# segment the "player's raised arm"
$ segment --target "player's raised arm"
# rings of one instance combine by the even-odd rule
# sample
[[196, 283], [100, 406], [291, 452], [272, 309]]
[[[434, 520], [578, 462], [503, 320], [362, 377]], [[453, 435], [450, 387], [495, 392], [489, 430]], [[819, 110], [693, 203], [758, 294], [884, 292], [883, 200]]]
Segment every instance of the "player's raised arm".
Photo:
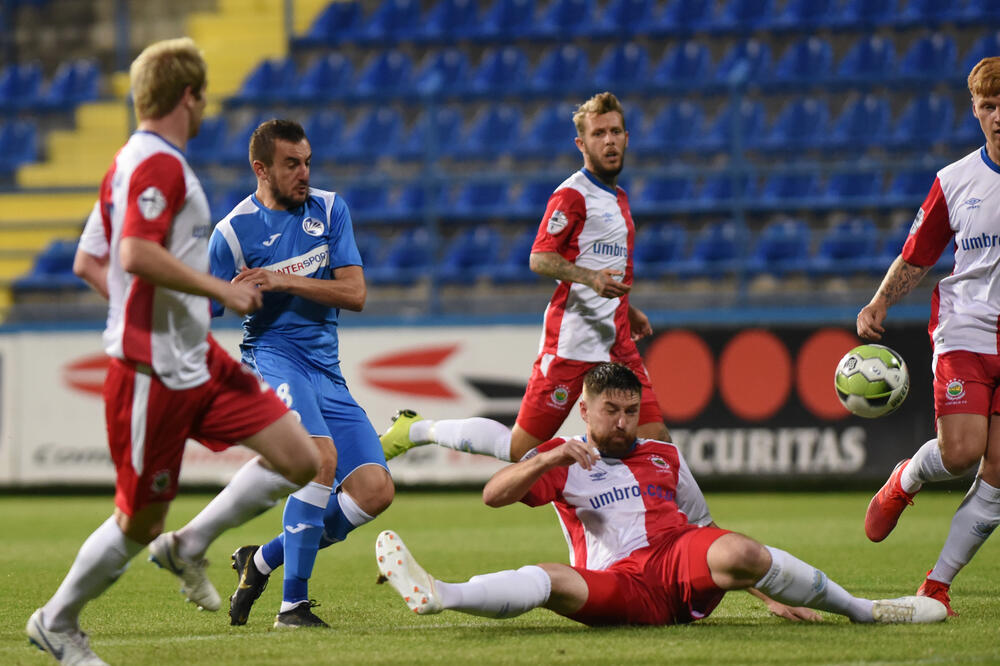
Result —
[[500, 470], [488, 481], [483, 491], [484, 503], [492, 507], [500, 507], [509, 505], [522, 499], [545, 472], [556, 467], [563, 467], [578, 463], [585, 469], [589, 469], [601, 457], [594, 447], [578, 439], [571, 439], [553, 448], [523, 459]]

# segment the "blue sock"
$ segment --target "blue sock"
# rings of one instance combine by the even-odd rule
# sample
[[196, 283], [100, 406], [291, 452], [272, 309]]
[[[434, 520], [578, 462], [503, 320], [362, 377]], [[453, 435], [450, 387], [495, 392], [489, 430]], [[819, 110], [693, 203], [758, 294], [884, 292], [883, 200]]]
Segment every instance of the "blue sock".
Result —
[[[283, 602], [294, 604], [308, 599], [308, 580], [311, 576], [323, 530], [322, 530], [324, 510], [331, 497], [331, 488], [312, 482], [287, 498], [283, 516], [283, 546], [285, 568], [283, 586]], [[265, 561], [269, 561], [265, 554]]]
[[273, 570], [283, 565], [284, 561], [284, 532], [283, 532], [269, 542], [263, 545], [260, 550], [262, 557], [269, 567]]
[[374, 519], [360, 508], [348, 493], [341, 491], [331, 498], [324, 512], [323, 519], [324, 528], [319, 547], [324, 548], [344, 540], [350, 531]]

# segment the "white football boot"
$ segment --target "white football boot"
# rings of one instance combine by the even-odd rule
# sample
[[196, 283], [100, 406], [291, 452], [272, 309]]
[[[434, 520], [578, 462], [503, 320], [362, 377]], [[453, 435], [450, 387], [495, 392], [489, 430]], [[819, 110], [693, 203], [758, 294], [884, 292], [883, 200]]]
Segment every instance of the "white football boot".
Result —
[[206, 569], [209, 563], [204, 559], [198, 562], [190, 562], [180, 557], [177, 551], [176, 539], [173, 532], [167, 532], [160, 535], [149, 544], [149, 561], [175, 574], [182, 582], [180, 590], [190, 602], [195, 603], [201, 610], [216, 611], [221, 607], [221, 598], [206, 574]]
[[42, 618], [42, 609], [38, 608], [29, 619], [26, 628], [30, 642], [41, 650], [48, 653], [61, 664], [68, 666], [109, 666], [90, 648], [88, 635], [79, 630], [61, 632], [46, 629], [43, 625]]
[[434, 614], [442, 611], [443, 607], [435, 591], [434, 579], [417, 563], [398, 535], [392, 531], [387, 530], [378, 535], [376, 542], [376, 557], [381, 576], [379, 582], [388, 581], [400, 594], [410, 609], [418, 614]]
[[881, 600], [874, 601], [872, 610], [875, 623], [912, 623], [916, 624], [941, 622], [948, 618], [946, 606], [936, 599], [920, 596], [906, 596], [895, 599]]

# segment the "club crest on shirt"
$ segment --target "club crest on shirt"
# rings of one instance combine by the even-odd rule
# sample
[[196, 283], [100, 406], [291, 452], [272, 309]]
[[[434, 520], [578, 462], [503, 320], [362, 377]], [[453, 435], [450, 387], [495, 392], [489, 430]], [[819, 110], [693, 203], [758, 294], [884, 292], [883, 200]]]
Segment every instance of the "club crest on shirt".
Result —
[[302, 221], [303, 230], [309, 235], [318, 237], [324, 232], [324, 223], [312, 217], [307, 217]]
[[550, 403], [556, 407], [563, 407], [568, 403], [570, 392], [568, 386], [560, 385], [555, 388], [550, 395]]
[[958, 379], [952, 379], [946, 386], [945, 390], [947, 399], [952, 401], [962, 399], [965, 395], [964, 381]]
[[568, 219], [565, 213], [560, 210], [554, 210], [547, 223], [547, 232], [552, 235], [557, 235], [563, 231], [568, 225]]
[[651, 455], [649, 459], [652, 464], [657, 467], [663, 472], [670, 471], [671, 468], [669, 463], [661, 457], [657, 455]]
[[910, 236], [918, 230], [924, 221], [925, 213], [922, 207], [918, 211], [909, 231]]
[[140, 212], [146, 220], [153, 220], [159, 217], [165, 209], [167, 204], [164, 194], [159, 189], [154, 186], [150, 186], [143, 191], [137, 198], [137, 204]]
[[154, 475], [152, 480], [151, 489], [154, 494], [160, 494], [167, 490], [170, 484], [170, 470], [161, 470]]

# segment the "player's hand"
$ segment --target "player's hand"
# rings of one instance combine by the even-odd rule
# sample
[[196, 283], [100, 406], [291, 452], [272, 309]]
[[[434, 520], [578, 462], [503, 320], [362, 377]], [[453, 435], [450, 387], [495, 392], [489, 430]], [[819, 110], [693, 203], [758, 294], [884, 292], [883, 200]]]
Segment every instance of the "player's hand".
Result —
[[244, 268], [239, 274], [234, 277], [232, 281], [234, 284], [245, 283], [251, 284], [262, 291], [280, 291], [284, 289], [284, 275], [262, 268]]
[[631, 333], [631, 337], [633, 341], [638, 341], [652, 334], [653, 330], [647, 316], [640, 310], [634, 307], [629, 307], [628, 311]]
[[568, 466], [578, 462], [587, 471], [600, 459], [600, 453], [593, 445], [576, 439], [571, 439], [547, 453], [552, 457], [549, 463], [553, 466]]
[[864, 307], [859, 313], [857, 317], [857, 335], [863, 339], [876, 341], [880, 340], [885, 331], [883, 323], [887, 315], [887, 309], [880, 301], [873, 301]]
[[594, 273], [594, 278], [589, 286], [599, 295], [608, 299], [621, 297], [629, 292], [630, 286], [620, 281], [624, 276], [623, 271], [612, 269], [603, 269]]
[[785, 605], [770, 599], [767, 603], [768, 610], [773, 614], [784, 619], [795, 622], [801, 621], [814, 622], [823, 622], [822, 616], [814, 610], [804, 607], [793, 607]]
[[244, 316], [261, 308], [263, 296], [261, 290], [249, 282], [234, 283], [229, 284], [218, 300], [225, 308]]

